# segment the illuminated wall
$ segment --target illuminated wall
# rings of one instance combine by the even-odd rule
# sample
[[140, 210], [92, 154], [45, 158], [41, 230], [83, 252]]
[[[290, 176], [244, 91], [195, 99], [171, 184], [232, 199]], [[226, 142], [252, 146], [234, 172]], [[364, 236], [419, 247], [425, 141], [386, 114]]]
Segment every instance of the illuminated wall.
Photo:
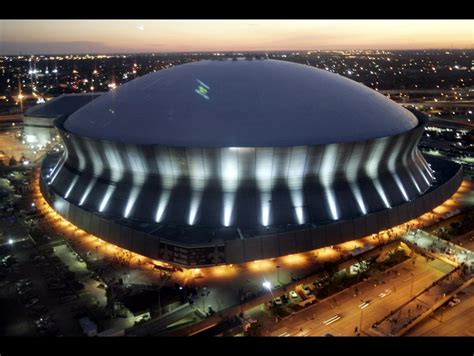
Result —
[[422, 122], [418, 127], [402, 134], [373, 140], [338, 144], [285, 147], [233, 147], [217, 148], [171, 147], [155, 145], [134, 145], [89, 139], [65, 132], [59, 123], [59, 130], [65, 145], [65, 156], [51, 173], [50, 187], [72, 203], [105, 216], [163, 224], [201, 226], [216, 228], [229, 227], [248, 229], [277, 226], [297, 226], [309, 224], [324, 224], [332, 221], [343, 220], [394, 207], [415, 198], [430, 188], [434, 178], [430, 168], [416, 147], [423, 130]]
[[417, 217], [441, 204], [457, 190], [462, 181], [462, 170], [460, 166], [446, 161], [440, 166], [430, 158], [431, 162], [437, 171], [444, 171], [443, 177], [438, 175], [438, 181], [428, 192], [413, 200], [405, 202], [398, 206], [346, 220], [341, 220], [319, 225], [301, 225], [293, 229], [273, 229], [257, 232], [253, 235], [243, 231], [243, 235], [229, 233], [231, 228], [223, 227], [219, 229], [202, 229], [195, 226], [182, 227], [177, 230], [173, 228], [153, 230], [148, 232], [124, 221], [115, 221], [71, 203], [55, 192], [46, 182], [49, 169], [55, 162], [47, 163], [48, 159], [43, 162], [40, 186], [43, 195], [57, 211], [73, 224], [80, 227], [86, 231], [114, 244], [152, 258], [165, 261], [185, 267], [195, 267], [229, 263], [239, 263], [282, 256], [316, 249], [360, 238], [386, 229]]

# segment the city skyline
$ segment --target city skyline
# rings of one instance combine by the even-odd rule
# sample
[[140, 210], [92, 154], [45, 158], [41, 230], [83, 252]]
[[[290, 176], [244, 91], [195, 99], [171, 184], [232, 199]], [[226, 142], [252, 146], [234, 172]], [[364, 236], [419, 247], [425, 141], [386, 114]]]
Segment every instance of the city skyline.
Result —
[[447, 49], [468, 49], [473, 47], [472, 33], [474, 21], [470, 20], [51, 20], [1, 20], [0, 25], [0, 55], [87, 53], [125, 53], [170, 52], [238, 51], [321, 50], [348, 50], [365, 49], [398, 50], [446, 48]]

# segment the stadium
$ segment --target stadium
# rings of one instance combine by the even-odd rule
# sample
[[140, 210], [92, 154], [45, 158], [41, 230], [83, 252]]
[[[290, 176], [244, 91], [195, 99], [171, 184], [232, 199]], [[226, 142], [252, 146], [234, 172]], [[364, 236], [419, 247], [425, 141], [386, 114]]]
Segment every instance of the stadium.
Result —
[[462, 170], [457, 164], [430, 157], [428, 161], [416, 147], [428, 118], [420, 112], [406, 109], [366, 86], [341, 76], [305, 65], [275, 60], [246, 58], [202, 61], [180, 65], [143, 76], [89, 102], [71, 114], [59, 116], [54, 122], [64, 145], [64, 152], [49, 154], [42, 163], [40, 186], [43, 195], [55, 210], [75, 225], [104, 240], [142, 255], [183, 267], [195, 267], [240, 263], [312, 250], [356, 239], [403, 223], [433, 209], [454, 194], [462, 180]]

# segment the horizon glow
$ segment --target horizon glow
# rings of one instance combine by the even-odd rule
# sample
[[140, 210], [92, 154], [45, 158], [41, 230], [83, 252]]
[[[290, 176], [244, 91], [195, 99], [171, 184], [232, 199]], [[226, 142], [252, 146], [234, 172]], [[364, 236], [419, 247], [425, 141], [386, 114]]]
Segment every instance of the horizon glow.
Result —
[[425, 49], [432, 48], [455, 49], [473, 49], [472, 35], [474, 26], [474, 20], [0, 20], [0, 54], [21, 54], [126, 53], [162, 52], [248, 51], [321, 50], [381, 49]]

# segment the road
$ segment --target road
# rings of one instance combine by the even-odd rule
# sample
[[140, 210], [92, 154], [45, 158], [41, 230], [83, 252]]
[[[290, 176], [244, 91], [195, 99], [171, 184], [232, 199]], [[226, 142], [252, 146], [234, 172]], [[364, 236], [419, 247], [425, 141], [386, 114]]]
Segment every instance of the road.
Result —
[[461, 303], [454, 307], [445, 307], [444, 311], [440, 309], [431, 316], [423, 321], [412, 329], [405, 335], [410, 336], [474, 336], [474, 323], [472, 322], [474, 319], [474, 285], [472, 285], [459, 294], [458, 292], [458, 297], [461, 301]]
[[469, 274], [465, 274], [460, 267], [435, 282], [429, 288], [423, 291], [415, 297], [378, 321], [370, 331], [370, 335], [391, 336], [401, 336], [432, 313], [435, 310], [441, 307], [453, 297], [457, 291], [465, 288], [473, 282]]
[[[413, 260], [409, 260], [362, 283], [357, 286], [359, 293], [356, 297], [354, 287], [347, 289], [335, 296], [337, 306], [334, 304], [333, 297], [321, 302], [285, 320], [275, 323], [274, 318], [261, 308], [253, 312], [251, 316], [259, 320], [267, 331], [267, 335], [277, 336], [286, 333], [291, 336], [296, 336], [307, 331], [305, 336], [321, 336], [327, 334], [352, 336], [356, 335], [355, 328], [360, 328], [362, 319], [362, 330], [367, 329], [377, 320], [388, 314], [394, 309], [409, 299], [411, 294], [415, 294], [452, 269], [451, 266], [437, 260], [427, 262], [423, 257], [417, 256], [413, 265]], [[341, 319], [329, 325], [323, 323], [338, 314], [342, 315]], [[359, 306], [362, 301], [372, 300], [369, 306], [362, 310]], [[391, 290], [383, 298], [379, 295], [387, 290]], [[376, 280], [385, 281], [385, 284], [375, 283]], [[396, 272], [400, 273], [399, 277]]]
[[146, 323], [132, 328], [126, 331], [127, 336], [148, 336], [155, 335], [167, 327], [168, 327], [174, 323], [186, 318], [190, 319], [195, 318], [197, 319], [195, 313], [195, 309], [188, 304], [184, 304], [170, 312], [165, 314]]

